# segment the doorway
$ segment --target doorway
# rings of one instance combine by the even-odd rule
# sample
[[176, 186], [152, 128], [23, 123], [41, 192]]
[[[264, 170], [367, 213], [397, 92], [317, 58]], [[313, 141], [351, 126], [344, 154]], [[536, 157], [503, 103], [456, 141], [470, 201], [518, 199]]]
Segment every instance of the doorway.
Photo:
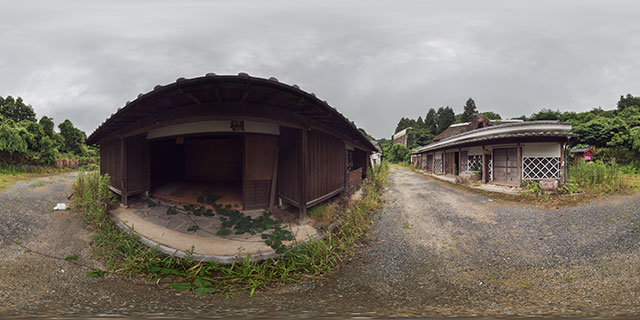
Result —
[[221, 197], [216, 203], [231, 206], [238, 209], [243, 209], [243, 197], [242, 193], [243, 179], [243, 136], [220, 135], [216, 136], [205, 136], [175, 137], [151, 141], [150, 178], [151, 195], [159, 199], [177, 203], [197, 205], [199, 196], [205, 191]]
[[498, 149], [493, 149], [493, 181], [496, 183], [501, 183], [511, 185], [520, 185], [518, 168], [517, 149], [515, 148], [500, 148]]

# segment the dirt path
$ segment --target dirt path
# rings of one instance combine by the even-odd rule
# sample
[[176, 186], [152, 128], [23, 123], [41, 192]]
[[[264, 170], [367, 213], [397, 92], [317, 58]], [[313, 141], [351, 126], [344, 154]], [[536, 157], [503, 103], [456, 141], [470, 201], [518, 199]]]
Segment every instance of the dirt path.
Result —
[[[370, 243], [360, 249], [357, 257], [338, 272], [323, 280], [304, 282], [260, 293], [254, 298], [209, 296], [197, 298], [148, 281], [112, 278], [86, 279], [87, 269], [56, 259], [47, 258], [5, 241], [0, 248], [0, 315], [30, 314], [87, 316], [103, 314], [195, 317], [234, 316], [296, 317], [346, 315], [373, 316], [405, 315], [498, 314], [541, 315], [554, 314], [593, 315], [639, 314], [640, 308], [640, 209], [640, 196], [617, 197], [579, 207], [550, 210], [496, 201], [471, 193], [465, 193], [411, 172], [393, 168], [385, 195], [387, 203], [375, 222]], [[49, 211], [53, 204], [65, 200], [73, 175], [63, 175], [27, 182], [18, 184], [0, 196], [0, 232], [23, 238], [21, 242], [38, 251], [61, 257], [68, 254], [78, 255], [80, 264], [97, 265], [90, 257], [90, 237], [77, 213]]]

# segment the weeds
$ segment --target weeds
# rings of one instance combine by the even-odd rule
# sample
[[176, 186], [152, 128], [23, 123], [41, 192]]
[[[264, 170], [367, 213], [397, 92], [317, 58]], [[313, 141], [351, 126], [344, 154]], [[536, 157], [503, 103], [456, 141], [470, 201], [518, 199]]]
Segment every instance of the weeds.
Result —
[[[333, 271], [355, 254], [355, 245], [367, 238], [373, 215], [384, 203], [380, 192], [386, 182], [389, 166], [385, 162], [369, 172], [369, 180], [363, 184], [363, 199], [337, 213], [335, 218], [336, 228], [323, 239], [310, 239], [306, 243], [285, 251], [279, 258], [257, 262], [247, 258], [241, 262], [225, 265], [214, 262], [198, 262], [188, 257], [184, 259], [159, 254], [156, 249], [147, 247], [138, 241], [135, 235], [119, 230], [107, 216], [108, 209], [115, 201], [108, 188], [109, 176], [101, 176], [96, 172], [81, 174], [74, 186], [74, 203], [76, 208], [81, 208], [85, 220], [94, 232], [94, 253], [112, 273], [141, 274], [161, 280], [171, 277], [177, 282], [169, 285], [174, 289], [189, 291], [197, 295], [201, 295], [214, 292], [224, 295], [230, 295], [243, 292], [253, 295], [255, 291], [270, 286], [296, 281], [304, 277], [318, 277]], [[273, 242], [278, 238], [269, 238], [280, 231], [277, 229], [265, 239]], [[99, 277], [103, 275], [93, 271], [86, 276], [90, 277]]]
[[612, 193], [628, 191], [636, 188], [637, 186], [633, 177], [626, 176], [620, 166], [613, 160], [608, 163], [598, 160], [590, 162], [579, 161], [577, 165], [569, 166], [567, 182], [575, 184], [580, 189], [584, 191], [589, 191], [603, 193]]

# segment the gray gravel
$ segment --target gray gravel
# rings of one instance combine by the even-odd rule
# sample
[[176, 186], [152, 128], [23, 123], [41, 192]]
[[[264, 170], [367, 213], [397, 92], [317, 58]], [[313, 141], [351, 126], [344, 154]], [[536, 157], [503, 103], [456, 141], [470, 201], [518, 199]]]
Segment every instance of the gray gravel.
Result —
[[[0, 315], [59, 315], [88, 316], [102, 314], [195, 317], [227, 316], [296, 317], [450, 315], [565, 315], [591, 316], [637, 315], [640, 310], [640, 274], [639, 253], [640, 196], [615, 197], [581, 206], [550, 210], [514, 203], [507, 203], [451, 188], [440, 182], [394, 167], [385, 195], [387, 202], [383, 211], [376, 217], [370, 242], [358, 250], [358, 255], [340, 270], [323, 280], [310, 280], [261, 292], [254, 298], [239, 296], [228, 298], [218, 296], [194, 297], [142, 279], [86, 279], [86, 268], [26, 252], [16, 245], [0, 246]], [[24, 244], [55, 255], [78, 254], [82, 264], [97, 265], [90, 257], [90, 234], [84, 230], [77, 212], [50, 213], [49, 208], [69, 189], [68, 180], [62, 179], [39, 191], [24, 183], [1, 195], [0, 213], [1, 231], [25, 238]]]

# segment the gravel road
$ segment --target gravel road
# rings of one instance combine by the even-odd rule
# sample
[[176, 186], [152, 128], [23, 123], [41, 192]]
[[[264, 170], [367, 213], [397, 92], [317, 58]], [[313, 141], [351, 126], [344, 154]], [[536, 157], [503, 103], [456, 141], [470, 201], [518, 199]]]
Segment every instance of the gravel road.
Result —
[[[640, 314], [640, 195], [612, 197], [580, 206], [549, 210], [533, 206], [495, 200], [473, 193], [467, 193], [403, 169], [393, 168], [385, 194], [387, 203], [375, 221], [370, 242], [362, 247], [353, 261], [325, 279], [306, 281], [258, 293], [254, 298], [239, 296], [228, 298], [217, 296], [195, 297], [177, 292], [143, 279], [121, 279], [114, 277], [95, 280], [85, 278], [87, 269], [61, 260], [44, 257], [0, 238], [0, 315], [64, 315], [73, 316], [124, 315], [216, 317], [225, 316], [301, 317], [346, 315], [350, 316], [547, 315], [607, 316]], [[68, 254], [79, 255], [78, 262], [92, 267], [98, 264], [90, 258], [90, 235], [83, 227], [78, 214], [70, 211], [50, 213], [52, 205], [65, 199], [73, 175], [61, 175], [18, 184], [0, 196], [0, 231], [34, 250], [61, 257]]]

